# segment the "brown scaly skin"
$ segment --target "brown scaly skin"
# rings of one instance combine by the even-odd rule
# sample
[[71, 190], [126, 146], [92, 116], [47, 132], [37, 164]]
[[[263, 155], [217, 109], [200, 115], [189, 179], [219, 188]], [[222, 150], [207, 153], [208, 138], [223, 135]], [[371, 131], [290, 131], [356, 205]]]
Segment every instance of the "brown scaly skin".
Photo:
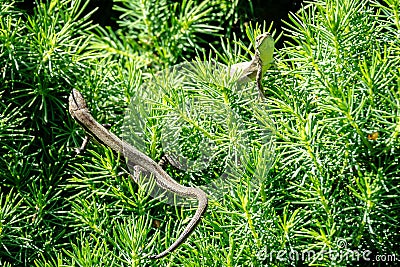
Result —
[[124, 156], [129, 166], [134, 166], [135, 169], [139, 171], [146, 171], [152, 174], [158, 186], [168, 191], [183, 197], [194, 198], [198, 199], [198, 207], [195, 214], [184, 230], [175, 242], [168, 248], [160, 254], [151, 256], [150, 258], [157, 259], [165, 256], [169, 253], [173, 251], [182, 244], [195, 228], [200, 221], [207, 208], [208, 202], [207, 196], [201, 189], [183, 186], [174, 180], [155, 162], [149, 157], [138, 150], [134, 147], [120, 139], [115, 135], [107, 130], [104, 126], [98, 123], [92, 116], [87, 108], [85, 100], [79, 91], [74, 88], [69, 98], [69, 111], [72, 117], [94, 138], [101, 143], [109, 147], [115, 152]]

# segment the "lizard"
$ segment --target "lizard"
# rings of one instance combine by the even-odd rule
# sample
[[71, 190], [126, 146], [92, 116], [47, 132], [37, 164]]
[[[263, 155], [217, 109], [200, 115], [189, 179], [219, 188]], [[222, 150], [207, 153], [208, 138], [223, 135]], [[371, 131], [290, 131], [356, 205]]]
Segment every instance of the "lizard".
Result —
[[[178, 183], [169, 176], [162, 168], [162, 167], [149, 157], [131, 145], [120, 139], [106, 128], [95, 120], [89, 111], [82, 95], [78, 90], [73, 89], [69, 99], [69, 112], [74, 119], [93, 137], [99, 142], [109, 147], [115, 152], [124, 156], [128, 164], [132, 165], [137, 172], [147, 171], [153, 174], [156, 182], [161, 188], [185, 197], [197, 198], [199, 204], [195, 214], [177, 240], [165, 250], [159, 254], [151, 256], [149, 258], [158, 259], [172, 252], [184, 242], [200, 221], [208, 206], [208, 201], [206, 193], [199, 188], [186, 187]], [[230, 71], [231, 76], [240, 71], [239, 83], [244, 83], [250, 80], [256, 80], [260, 98], [264, 96], [262, 89], [261, 79], [266, 70], [270, 68], [273, 63], [274, 40], [269, 33], [265, 33], [256, 37], [256, 51], [251, 61], [239, 63], [232, 65]], [[77, 149], [77, 153], [83, 151], [90, 137], [86, 136], [81, 148]]]
[[144, 170], [149, 172], [153, 175], [156, 182], [159, 187], [183, 197], [194, 198], [198, 199], [198, 207], [194, 215], [184, 230], [180, 235], [176, 241], [160, 254], [149, 256], [153, 259], [158, 259], [165, 256], [180, 246], [195, 228], [200, 221], [208, 206], [208, 198], [203, 190], [196, 188], [183, 186], [174, 180], [152, 159], [115, 135], [95, 120], [88, 109], [85, 101], [81, 93], [77, 90], [73, 89], [69, 97], [69, 112], [74, 119], [93, 137], [99, 142], [109, 147], [115, 152], [123, 156], [127, 162], [128, 166], [134, 166], [135, 171], [140, 171]]
[[250, 61], [237, 63], [230, 67], [230, 74], [232, 77], [235, 73], [239, 73], [238, 84], [245, 83], [251, 81], [256, 80], [258, 90], [260, 98], [264, 98], [261, 80], [266, 71], [274, 64], [273, 54], [274, 48], [274, 40], [270, 33], [264, 33], [257, 36], [255, 42], [255, 51], [254, 55]]

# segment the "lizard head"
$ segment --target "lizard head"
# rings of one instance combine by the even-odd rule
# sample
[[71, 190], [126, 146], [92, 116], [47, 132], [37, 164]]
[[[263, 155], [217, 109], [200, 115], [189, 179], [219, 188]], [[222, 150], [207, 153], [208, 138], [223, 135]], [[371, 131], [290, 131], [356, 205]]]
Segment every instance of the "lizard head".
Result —
[[268, 33], [264, 33], [262, 34], [257, 36], [256, 39], [256, 51], [258, 51], [262, 64], [263, 65], [268, 65], [272, 63], [273, 61], [274, 41], [273, 37]]

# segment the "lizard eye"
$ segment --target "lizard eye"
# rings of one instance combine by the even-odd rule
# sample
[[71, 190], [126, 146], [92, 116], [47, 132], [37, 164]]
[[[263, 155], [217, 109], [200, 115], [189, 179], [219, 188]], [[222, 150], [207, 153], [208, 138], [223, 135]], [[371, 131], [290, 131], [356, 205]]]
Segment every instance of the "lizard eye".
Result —
[[258, 48], [261, 44], [262, 40], [267, 36], [263, 34], [258, 36], [257, 36], [255, 40], [256, 44], [256, 48]]
[[259, 44], [260, 42], [261, 41], [269, 35], [269, 33], [265, 33], [258, 35], [255, 40], [256, 40], [256, 43]]

